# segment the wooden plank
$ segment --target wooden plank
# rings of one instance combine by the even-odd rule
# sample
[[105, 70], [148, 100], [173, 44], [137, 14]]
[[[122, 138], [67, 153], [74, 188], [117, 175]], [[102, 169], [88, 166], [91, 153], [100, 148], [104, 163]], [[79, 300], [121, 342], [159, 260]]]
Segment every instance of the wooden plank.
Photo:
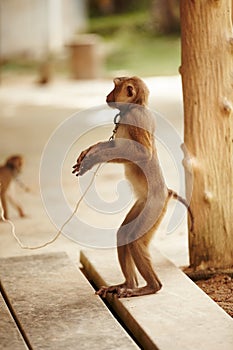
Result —
[[93, 290], [89, 283], [80, 271], [74, 266], [65, 253], [56, 253], [54, 254], [47, 254], [0, 259], [0, 274], [3, 288], [14, 311], [27, 337], [28, 343], [30, 348], [35, 349], [67, 350], [72, 349], [96, 349], [107, 350], [116, 348], [116, 344], [122, 349], [139, 349], [122, 327], [118, 323], [103, 303], [99, 297], [95, 295]]
[[[150, 350], [156, 349], [165, 350], [175, 349], [196, 350], [211, 350], [215, 349], [222, 350], [233, 350], [233, 319], [227, 314], [201, 290], [183, 273], [173, 264], [168, 260], [162, 256], [160, 252], [153, 248], [151, 251], [155, 267], [159, 277], [163, 284], [163, 288], [157, 294], [133, 298], [119, 299], [115, 296], [109, 295], [107, 299], [118, 315], [134, 335], [143, 348]], [[92, 250], [86, 250], [81, 252], [81, 261], [87, 273], [97, 286], [116, 284], [122, 282], [123, 278], [120, 271], [115, 250], [106, 250], [102, 253]]]
[[23, 350], [28, 349], [22, 337], [12, 316], [9, 311], [1, 294], [0, 295], [0, 349], [9, 350], [17, 349], [18, 350]]

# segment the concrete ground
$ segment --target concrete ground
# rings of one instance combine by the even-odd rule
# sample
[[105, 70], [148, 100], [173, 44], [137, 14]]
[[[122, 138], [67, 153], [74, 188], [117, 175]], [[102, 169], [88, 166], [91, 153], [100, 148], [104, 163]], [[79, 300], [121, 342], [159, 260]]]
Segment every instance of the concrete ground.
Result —
[[[20, 153], [24, 155], [26, 161], [23, 173], [20, 177], [31, 189], [31, 193], [25, 193], [16, 185], [12, 189], [28, 215], [25, 219], [18, 218], [16, 211], [10, 210], [11, 218], [15, 225], [17, 234], [24, 244], [32, 246], [42, 244], [50, 239], [57, 233], [57, 229], [51, 221], [41, 199], [39, 179], [40, 163], [44, 148], [56, 128], [74, 113], [93, 107], [105, 104], [105, 96], [113, 87], [112, 81], [108, 80], [86, 81], [77, 81], [57, 79], [48, 86], [37, 86], [32, 78], [2, 80], [0, 87], [0, 159], [1, 163], [11, 154]], [[150, 107], [161, 113], [177, 132], [182, 140], [183, 127], [182, 108], [182, 97], [180, 77], [158, 77], [145, 79], [151, 92], [150, 101]], [[176, 230], [168, 234], [167, 229], [173, 208], [171, 204], [168, 213], [162, 223], [152, 243], [177, 265], [188, 265], [188, 249], [186, 220], [184, 216]], [[17, 244], [12, 235], [10, 226], [5, 223], [0, 223], [0, 257], [5, 257], [65, 250], [73, 261], [77, 261], [81, 245], [76, 243], [62, 235], [51, 245], [38, 251], [34, 250], [22, 250]], [[111, 127], [102, 133], [102, 130], [94, 130], [86, 135], [70, 149], [64, 160], [61, 178], [62, 188], [69, 204], [73, 208], [78, 199], [77, 180], [71, 173], [70, 169], [80, 151], [100, 138], [106, 137], [111, 134]], [[109, 200], [112, 194], [112, 186], [115, 189], [122, 174], [121, 168], [116, 165], [107, 168], [97, 178], [98, 191], [104, 200]], [[80, 208], [80, 215], [87, 225], [96, 225], [101, 229], [111, 225], [115, 228], [116, 222], [122, 221], [124, 213], [120, 212], [116, 220], [110, 216], [99, 213], [86, 205]], [[159, 152], [162, 159], [164, 174], [170, 187], [177, 189], [177, 174], [170, 165], [171, 162], [167, 153], [163, 147], [159, 147]], [[55, 184], [57, 175], [52, 166], [45, 186], [56, 195], [56, 188]], [[60, 209], [55, 197], [54, 207]], [[87, 232], [78, 232], [85, 237]], [[58, 147], [63, 145], [62, 137]], [[54, 149], [54, 159], [58, 155]], [[82, 120], [79, 127], [82, 128]], [[105, 254], [101, 250], [99, 254]], [[65, 138], [69, 139], [68, 133]]]

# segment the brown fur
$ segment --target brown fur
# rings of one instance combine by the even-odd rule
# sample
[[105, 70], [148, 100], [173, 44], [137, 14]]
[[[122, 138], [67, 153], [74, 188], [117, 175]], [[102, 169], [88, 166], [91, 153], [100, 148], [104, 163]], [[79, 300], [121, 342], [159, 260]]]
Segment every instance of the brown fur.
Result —
[[6, 160], [6, 161], [4, 165], [0, 166], [0, 197], [2, 206], [4, 213], [4, 218], [7, 219], [9, 218], [8, 214], [7, 201], [18, 211], [20, 217], [24, 217], [25, 215], [20, 205], [12, 198], [8, 192], [8, 191], [10, 184], [15, 177], [20, 173], [23, 165], [23, 157], [19, 155], [15, 155], [10, 157]]
[[[136, 77], [128, 78], [124, 77], [114, 79], [115, 86], [112, 92], [108, 95], [106, 100], [110, 107], [116, 108], [120, 110], [121, 119], [115, 133], [115, 138], [107, 142], [101, 142], [88, 148], [80, 154], [74, 167], [73, 173], [77, 175], [82, 175], [96, 164], [104, 162], [119, 162], [124, 164], [125, 168], [125, 175], [130, 182], [133, 188], [135, 196], [135, 203], [122, 224], [117, 233], [118, 255], [120, 265], [125, 278], [125, 282], [115, 286], [103, 287], [96, 293], [104, 297], [109, 293], [115, 293], [120, 297], [125, 297], [142, 295], [155, 293], [160, 289], [162, 285], [153, 268], [148, 248], [151, 239], [166, 212], [168, 201], [172, 196], [176, 198], [173, 191], [167, 189], [160, 167], [154, 141], [154, 134], [155, 128], [154, 119], [147, 107], [149, 92], [145, 84], [140, 78]], [[138, 288], [137, 279], [135, 266], [146, 282], [146, 286]]]

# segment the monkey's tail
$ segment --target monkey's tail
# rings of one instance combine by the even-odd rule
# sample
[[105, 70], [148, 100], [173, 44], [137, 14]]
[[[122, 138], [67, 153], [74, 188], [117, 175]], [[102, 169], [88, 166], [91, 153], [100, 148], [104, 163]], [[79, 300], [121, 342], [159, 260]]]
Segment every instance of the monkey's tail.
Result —
[[194, 219], [193, 214], [187, 201], [187, 200], [180, 196], [174, 191], [170, 189], [168, 189], [168, 194], [169, 198], [174, 198], [174, 199], [179, 201], [180, 202], [187, 208], [190, 218], [191, 224], [190, 231], [193, 232], [194, 226]]

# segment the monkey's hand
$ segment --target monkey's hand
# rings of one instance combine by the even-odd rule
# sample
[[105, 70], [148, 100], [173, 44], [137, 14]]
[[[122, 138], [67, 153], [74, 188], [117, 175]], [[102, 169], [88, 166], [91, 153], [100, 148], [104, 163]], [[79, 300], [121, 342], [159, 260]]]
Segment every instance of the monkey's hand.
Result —
[[76, 176], [80, 175], [80, 171], [82, 166], [81, 165], [83, 161], [83, 160], [86, 156], [89, 150], [89, 149], [86, 150], [81, 152], [81, 153], [77, 159], [76, 163], [73, 167], [73, 169], [72, 173], [75, 174], [76, 174]]
[[73, 169], [72, 173], [75, 174], [76, 174], [76, 176], [82, 175], [88, 171], [89, 170], [90, 170], [93, 165], [90, 158], [91, 158], [90, 155], [94, 153], [94, 150], [97, 145], [98, 144], [96, 144], [81, 152], [81, 153], [77, 159], [76, 163], [73, 167]]
[[90, 147], [82, 152], [78, 158], [76, 163], [73, 167], [73, 173], [77, 175], [75, 176], [83, 175], [95, 165], [101, 162], [104, 162], [109, 160], [109, 156], [106, 160], [106, 155], [105, 151], [109, 149], [112, 149], [113, 145], [113, 143], [109, 141], [106, 142], [100, 142]]
[[77, 160], [77, 162], [73, 167], [74, 170], [71, 172], [77, 175], [75, 176], [80, 176], [84, 175], [87, 171], [91, 169], [92, 167], [93, 166], [89, 156], [85, 156], [81, 161]]

